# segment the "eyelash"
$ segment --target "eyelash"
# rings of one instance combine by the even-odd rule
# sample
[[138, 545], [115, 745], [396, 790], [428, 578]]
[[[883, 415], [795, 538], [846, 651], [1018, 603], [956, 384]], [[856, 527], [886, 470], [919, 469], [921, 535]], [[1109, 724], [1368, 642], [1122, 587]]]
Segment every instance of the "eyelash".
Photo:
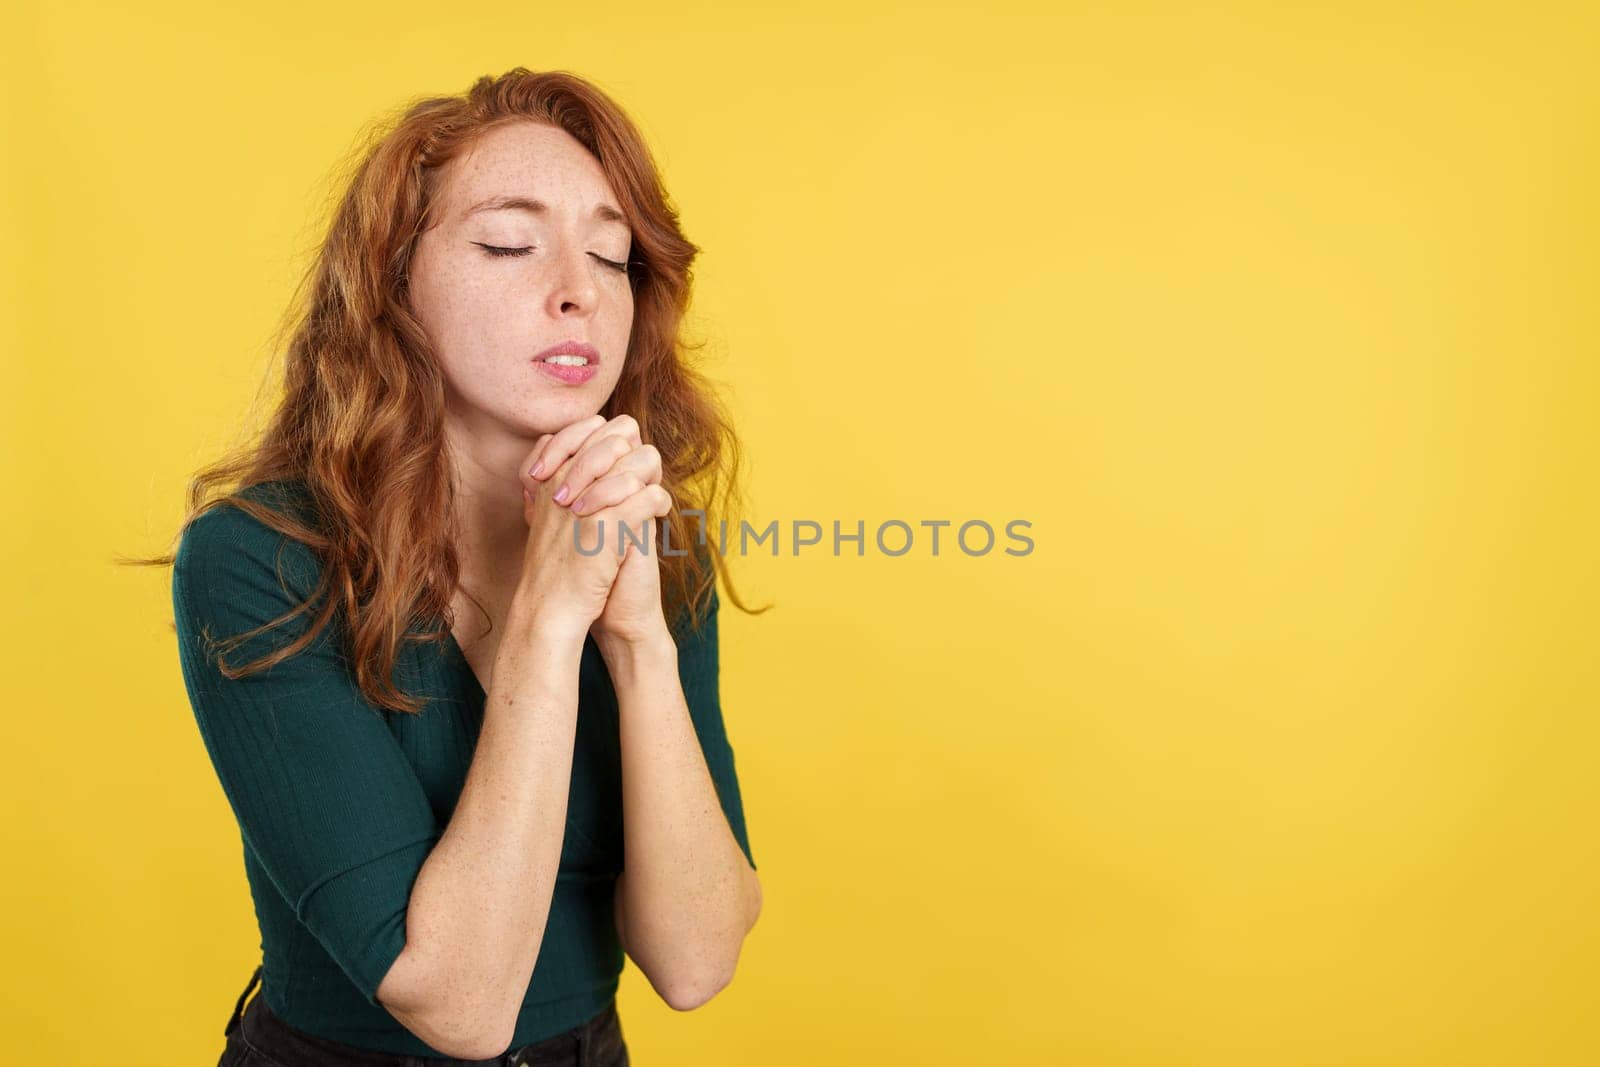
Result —
[[[488, 245], [474, 242], [489, 255], [497, 258], [501, 257], [522, 256], [532, 251], [531, 247], [517, 248], [508, 248]], [[619, 263], [591, 253], [599, 261], [617, 271], [624, 274], [629, 273], [630, 263]]]

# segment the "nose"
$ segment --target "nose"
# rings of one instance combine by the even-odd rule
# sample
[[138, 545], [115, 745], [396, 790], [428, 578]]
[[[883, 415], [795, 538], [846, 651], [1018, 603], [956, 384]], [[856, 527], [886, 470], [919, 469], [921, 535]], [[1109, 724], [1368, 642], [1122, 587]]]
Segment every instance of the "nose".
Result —
[[599, 293], [593, 274], [593, 262], [578, 242], [562, 242], [559, 248], [552, 267], [551, 287], [547, 297], [551, 314], [560, 317], [592, 314], [598, 303]]

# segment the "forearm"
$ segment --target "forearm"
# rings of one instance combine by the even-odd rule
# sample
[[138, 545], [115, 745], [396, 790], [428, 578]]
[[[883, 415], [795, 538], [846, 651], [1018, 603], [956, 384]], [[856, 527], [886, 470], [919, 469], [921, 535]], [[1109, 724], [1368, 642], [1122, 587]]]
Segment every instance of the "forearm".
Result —
[[536, 961], [551, 902], [564, 831], [575, 732], [583, 632], [514, 607], [496, 657], [481, 730], [470, 767], [449, 824], [415, 880], [407, 915], [407, 953], [415, 974], [426, 976], [428, 1012], [451, 1033], [439, 1035], [481, 1058], [497, 1054], [496, 1036], [508, 1041]]
[[626, 949], [660, 994], [677, 1008], [689, 1008], [708, 999], [731, 979], [742, 943], [754, 920], [757, 904], [755, 878], [724, 814], [698, 740], [680, 682], [676, 646], [664, 631], [659, 639], [635, 644], [601, 644], [618, 698], [624, 822], [625, 876], [618, 879], [619, 913], [624, 916]]

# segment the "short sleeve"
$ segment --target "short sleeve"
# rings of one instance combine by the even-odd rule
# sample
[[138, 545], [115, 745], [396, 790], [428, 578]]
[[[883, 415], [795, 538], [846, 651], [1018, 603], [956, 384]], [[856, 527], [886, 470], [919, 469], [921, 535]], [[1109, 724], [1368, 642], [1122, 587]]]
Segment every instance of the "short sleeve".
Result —
[[[335, 636], [339, 615], [305, 649], [267, 669], [235, 680], [223, 676], [204, 639], [233, 637], [269, 622], [297, 605], [316, 585], [318, 562], [309, 547], [282, 535], [232, 505], [223, 505], [198, 517], [185, 531], [175, 558], [172, 589], [182, 672], [197, 726], [245, 842], [293, 911], [371, 1004], [377, 1006], [376, 989], [405, 945], [407, 908], [412, 884], [441, 831], [423, 788], [378, 708], [367, 701], [351, 677]], [[312, 610], [227, 650], [229, 666], [242, 666], [296, 639], [311, 625]]]
[[689, 711], [723, 810], [732, 831], [752, 868], [756, 869], [748, 837], [733, 749], [729, 740], [720, 702], [718, 618], [720, 600], [713, 585], [705, 619], [698, 630], [687, 630], [678, 639], [680, 679]]

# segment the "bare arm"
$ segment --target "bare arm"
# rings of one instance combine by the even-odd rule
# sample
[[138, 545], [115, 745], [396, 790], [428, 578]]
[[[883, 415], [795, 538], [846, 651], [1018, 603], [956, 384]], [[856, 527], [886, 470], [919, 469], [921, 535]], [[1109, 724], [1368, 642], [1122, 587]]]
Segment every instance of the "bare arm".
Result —
[[576, 726], [579, 669], [585, 630], [566, 617], [540, 616], [515, 603], [493, 669], [481, 734], [455, 812], [415, 881], [407, 911], [407, 944], [376, 993], [396, 1019], [437, 1050], [466, 1060], [490, 1058], [507, 1048], [538, 954], [550, 906], [562, 846]]
[[762, 908], [760, 883], [732, 832], [721, 807], [692, 722], [678, 674], [676, 647], [665, 631], [654, 640], [635, 644], [602, 642], [618, 696], [623, 775], [625, 872], [616, 882], [616, 923], [625, 949], [664, 1000], [676, 1010], [689, 1010], [707, 1001], [730, 982], [744, 940]]
[[[622, 523], [634, 528], [671, 510], [671, 496], [658, 485], [647, 486], [611, 506], [577, 518], [553, 500], [554, 491], [577, 463], [614, 452], [635, 438], [632, 419], [606, 420], [597, 415], [544, 436], [522, 467], [523, 514], [529, 528], [524, 560], [492, 672], [483, 723], [466, 780], [449, 823], [416, 877], [406, 909], [406, 943], [375, 992], [395, 1019], [437, 1050], [461, 1059], [492, 1059], [509, 1046], [547, 924], [563, 840], [576, 730], [580, 666], [585, 638], [607, 602], [621, 559], [613, 552], [579, 553], [577, 546], [597, 543], [597, 535]], [[526, 471], [547, 446], [553, 457], [573, 456], [557, 467], [552, 484], [536, 481]]]

